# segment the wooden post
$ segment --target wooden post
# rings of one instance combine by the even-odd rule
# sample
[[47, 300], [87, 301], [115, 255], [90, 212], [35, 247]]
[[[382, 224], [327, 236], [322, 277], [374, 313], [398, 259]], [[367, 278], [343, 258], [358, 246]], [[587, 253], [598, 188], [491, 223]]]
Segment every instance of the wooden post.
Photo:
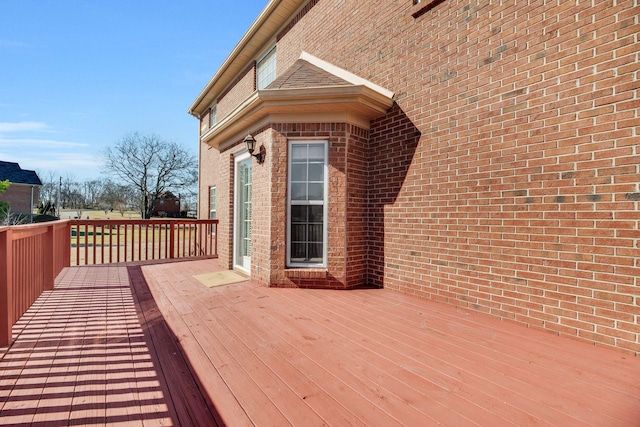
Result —
[[13, 312], [13, 274], [12, 245], [12, 229], [8, 227], [0, 232], [0, 347], [9, 345], [12, 340]]
[[[71, 261], [71, 233], [72, 229], [71, 222], [67, 221], [65, 225], [64, 237], [64, 241], [63, 245], [64, 249], [63, 254], [64, 254], [63, 267], [70, 267]], [[77, 243], [80, 240], [76, 239], [76, 246], [78, 246]]]
[[213, 226], [215, 231], [214, 244], [215, 245], [214, 250], [214, 255], [218, 256], [218, 241], [217, 237], [218, 227], [218, 223], [216, 222]]
[[44, 278], [43, 290], [52, 290], [54, 286], [55, 276], [55, 263], [56, 255], [54, 252], [56, 247], [55, 236], [55, 229], [53, 224], [46, 226], [45, 243], [43, 258]]
[[169, 246], [169, 258], [172, 259], [175, 257], [174, 248], [175, 241], [174, 230], [174, 222], [170, 220], [169, 225], [169, 241], [170, 239]]

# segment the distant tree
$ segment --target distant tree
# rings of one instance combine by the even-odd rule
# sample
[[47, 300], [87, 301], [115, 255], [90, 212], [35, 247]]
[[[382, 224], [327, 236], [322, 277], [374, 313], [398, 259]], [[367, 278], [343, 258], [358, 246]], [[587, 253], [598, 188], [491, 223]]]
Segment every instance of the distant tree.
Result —
[[39, 172], [38, 174], [41, 179], [42, 185], [39, 192], [39, 197], [41, 202], [46, 205], [47, 202], [54, 203], [57, 199], [57, 195], [59, 184], [59, 175], [53, 172], [50, 172], [45, 176]]
[[83, 197], [80, 191], [80, 186], [72, 174], [67, 174], [60, 182], [60, 196], [61, 198], [60, 203], [62, 208], [67, 209], [74, 209], [83, 204]]
[[104, 190], [105, 182], [104, 180], [96, 179], [86, 180], [82, 185], [84, 192], [83, 194], [84, 198], [84, 206], [89, 209], [95, 208], [98, 204], [98, 200], [100, 195]]
[[132, 190], [129, 186], [118, 184], [111, 180], [106, 180], [103, 186], [103, 190], [99, 198], [99, 205], [104, 211], [116, 210], [120, 212], [123, 217], [124, 213], [130, 205], [132, 201]]
[[107, 148], [104, 153], [106, 173], [112, 173], [135, 189], [139, 196], [141, 216], [146, 219], [151, 217], [154, 204], [162, 193], [168, 190], [179, 192], [181, 189], [191, 187], [195, 182], [194, 178], [197, 177], [197, 163], [195, 157], [177, 143], [165, 140], [155, 135], [142, 135], [138, 133], [133, 133], [124, 137], [112, 147]]

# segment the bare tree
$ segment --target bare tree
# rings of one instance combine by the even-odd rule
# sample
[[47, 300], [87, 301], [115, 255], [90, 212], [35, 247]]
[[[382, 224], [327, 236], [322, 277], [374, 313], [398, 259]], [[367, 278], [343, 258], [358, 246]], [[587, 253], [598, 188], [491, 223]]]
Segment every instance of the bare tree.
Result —
[[155, 135], [143, 135], [134, 133], [126, 136], [112, 147], [107, 148], [104, 154], [106, 171], [114, 174], [123, 181], [135, 188], [139, 195], [142, 216], [147, 219], [151, 217], [154, 205], [162, 193], [169, 190], [177, 192], [183, 188], [192, 186], [197, 175], [197, 163], [195, 157], [175, 142], [166, 141]]
[[42, 185], [39, 192], [39, 196], [40, 200], [43, 204], [50, 203], [55, 203], [57, 196], [58, 189], [59, 185], [59, 175], [51, 171], [47, 173], [46, 177], [38, 172], [38, 174], [41, 179]]
[[131, 204], [135, 202], [130, 186], [121, 185], [107, 179], [104, 183], [103, 190], [99, 198], [99, 206], [106, 212], [112, 210], [116, 210], [120, 212], [122, 217]]
[[103, 193], [105, 185], [105, 181], [98, 179], [93, 179], [87, 180], [82, 184], [84, 191], [84, 206], [89, 209], [93, 209], [97, 206], [98, 202], [99, 195]]
[[84, 198], [80, 190], [80, 186], [73, 174], [67, 173], [65, 177], [61, 178], [60, 183], [60, 195], [61, 199], [60, 202], [62, 208], [67, 209], [75, 209], [81, 205], [83, 206]]

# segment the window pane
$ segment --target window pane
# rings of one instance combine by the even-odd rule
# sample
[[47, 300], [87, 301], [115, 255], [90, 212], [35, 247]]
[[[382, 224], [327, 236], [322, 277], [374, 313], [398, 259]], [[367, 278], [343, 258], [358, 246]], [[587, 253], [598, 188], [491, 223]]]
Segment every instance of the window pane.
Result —
[[266, 88], [269, 84], [275, 80], [276, 72], [276, 48], [274, 47], [267, 55], [258, 62], [257, 67], [257, 88], [262, 89]]
[[316, 225], [311, 223], [308, 227], [308, 241], [311, 242], [322, 242], [323, 240], [323, 228], [322, 224]]
[[311, 163], [308, 167], [309, 172], [308, 175], [308, 180], [311, 181], [323, 181], [324, 179], [324, 164], [320, 163]]
[[210, 219], [216, 219], [216, 187], [210, 187]]
[[307, 194], [306, 183], [292, 183], [291, 186], [291, 199], [294, 200], [307, 200]]
[[217, 122], [217, 105], [216, 107], [215, 105], [210, 108], [210, 126], [214, 126]]
[[311, 244], [308, 244], [308, 260], [312, 262], [322, 262], [323, 256], [323, 247], [322, 243], [315, 243]]
[[309, 183], [308, 186], [308, 200], [322, 200], [324, 199], [323, 194], [323, 190], [324, 184], [320, 183]]
[[324, 144], [309, 144], [308, 152], [308, 158], [310, 162], [324, 162]]
[[291, 155], [292, 162], [299, 162], [301, 161], [306, 162], [307, 158], [307, 145], [305, 144], [298, 144], [292, 146]]
[[305, 261], [306, 257], [306, 244], [304, 243], [296, 243], [292, 242], [291, 245], [291, 257], [293, 261], [302, 262], [300, 261]]
[[292, 224], [291, 231], [291, 238], [292, 242], [303, 242], [307, 240], [307, 226], [304, 224]]
[[321, 205], [310, 205], [312, 206], [308, 206], [309, 214], [308, 221], [311, 222], [317, 222], [322, 223], [323, 221], [323, 206]]
[[304, 206], [295, 205], [291, 206], [291, 222], [306, 222], [307, 220], [307, 211], [309, 207], [305, 206]]
[[307, 180], [307, 165], [305, 164], [292, 164], [291, 180], [293, 181], [304, 182]]

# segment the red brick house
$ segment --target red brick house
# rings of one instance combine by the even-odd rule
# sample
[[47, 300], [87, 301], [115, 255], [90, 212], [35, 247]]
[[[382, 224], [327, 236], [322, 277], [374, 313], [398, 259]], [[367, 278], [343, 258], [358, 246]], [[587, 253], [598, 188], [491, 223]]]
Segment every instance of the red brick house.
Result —
[[[458, 305], [537, 328], [639, 353], [640, 349], [640, 76], [639, 10], [634, 1], [482, 2], [467, 0], [418, 0], [370, 2], [315, 0], [271, 0], [188, 110], [200, 120], [199, 215], [219, 218], [219, 260], [267, 285], [340, 288], [374, 285]], [[255, 158], [248, 154], [245, 138], [255, 140]]]
[[39, 199], [39, 191], [42, 183], [35, 171], [22, 169], [18, 163], [0, 161], [0, 181], [9, 180], [10, 186], [7, 191], [0, 195], [0, 201], [8, 202], [10, 206], [10, 212], [13, 214], [22, 214], [31, 215]]
[[161, 193], [158, 198], [154, 203], [154, 207], [152, 212], [152, 216], [171, 217], [180, 217], [181, 208], [180, 199], [168, 190], [167, 192]]

